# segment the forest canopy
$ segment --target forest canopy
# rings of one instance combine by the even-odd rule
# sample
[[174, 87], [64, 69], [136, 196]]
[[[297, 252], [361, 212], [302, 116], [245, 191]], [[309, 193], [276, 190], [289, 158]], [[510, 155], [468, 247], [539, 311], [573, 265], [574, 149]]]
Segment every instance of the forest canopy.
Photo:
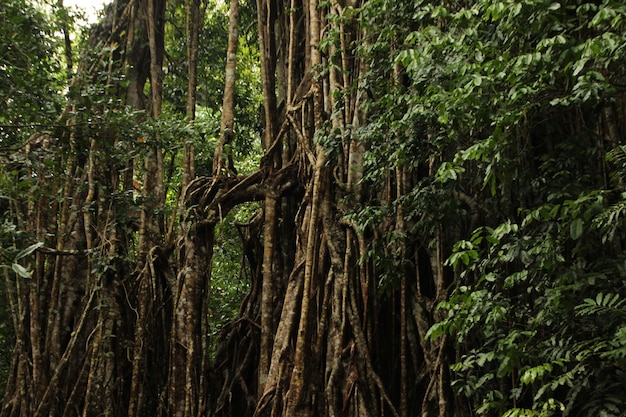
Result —
[[439, 2], [420, 0], [230, 0], [114, 0], [104, 8], [96, 23], [81, 27], [77, 12], [60, 1], [4, 0], [0, 6], [0, 348], [1, 417], [85, 416], [228, 417], [317, 417], [624, 416], [626, 400], [626, 8], [622, 1], [483, 0]]

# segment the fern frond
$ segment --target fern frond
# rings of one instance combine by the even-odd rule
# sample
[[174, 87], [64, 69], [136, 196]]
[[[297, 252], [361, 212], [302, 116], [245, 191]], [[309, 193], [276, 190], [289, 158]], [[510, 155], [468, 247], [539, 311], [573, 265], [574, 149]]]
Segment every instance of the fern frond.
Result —
[[606, 293], [608, 294], [598, 293], [595, 298], [596, 299], [588, 298], [584, 299], [582, 304], [575, 307], [577, 316], [600, 314], [609, 313], [614, 313], [626, 316], [626, 308], [623, 307], [626, 303], [626, 299], [622, 299], [619, 294]]

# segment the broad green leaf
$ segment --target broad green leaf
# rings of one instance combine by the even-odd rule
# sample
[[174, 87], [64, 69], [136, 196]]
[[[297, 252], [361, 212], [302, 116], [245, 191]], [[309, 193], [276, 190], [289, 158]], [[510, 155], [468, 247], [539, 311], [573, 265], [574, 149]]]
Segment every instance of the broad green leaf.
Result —
[[13, 271], [17, 273], [20, 277], [28, 279], [32, 278], [32, 277], [30, 273], [26, 268], [19, 264], [13, 262], [12, 267]]
[[577, 240], [582, 236], [583, 232], [583, 228], [584, 224], [582, 219], [578, 218], [577, 217], [570, 225], [570, 235], [573, 240]]
[[557, 2], [555, 2], [550, 5], [548, 9], [552, 11], [557, 10], [561, 8], [561, 4]]
[[427, 340], [435, 340], [444, 334], [448, 331], [448, 326], [446, 322], [439, 322], [430, 327], [425, 336], [426, 341]]

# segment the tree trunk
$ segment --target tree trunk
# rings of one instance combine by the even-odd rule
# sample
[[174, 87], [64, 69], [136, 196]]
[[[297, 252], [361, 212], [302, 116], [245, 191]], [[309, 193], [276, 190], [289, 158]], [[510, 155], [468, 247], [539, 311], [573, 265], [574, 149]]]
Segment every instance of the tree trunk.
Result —
[[236, 170], [233, 164], [231, 145], [234, 133], [235, 105], [235, 90], [238, 35], [238, 24], [239, 4], [238, 0], [231, 0], [229, 14], [229, 29], [226, 66], [225, 73], [225, 82], [223, 98], [220, 133], [220, 137], [216, 146], [213, 164], [213, 172], [215, 176], [224, 173], [237, 176]]
[[[186, 22], [188, 69], [188, 81], [186, 111], [187, 117], [189, 121], [194, 122], [196, 115], [197, 88], [198, 70], [199, 40], [207, 3], [200, 0], [186, 0]], [[183, 168], [183, 177], [181, 186], [181, 190], [185, 189], [195, 176], [195, 162], [194, 149], [192, 145], [188, 143], [184, 143]]]

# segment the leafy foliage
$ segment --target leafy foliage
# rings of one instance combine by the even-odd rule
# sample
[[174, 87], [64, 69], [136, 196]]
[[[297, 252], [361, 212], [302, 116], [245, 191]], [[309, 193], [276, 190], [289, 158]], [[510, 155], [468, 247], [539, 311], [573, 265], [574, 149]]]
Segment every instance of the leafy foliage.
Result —
[[[437, 305], [427, 336], [432, 341], [442, 336], [455, 341], [458, 354], [451, 386], [468, 400], [472, 414], [509, 416], [621, 416], [626, 406], [623, 394], [626, 383], [626, 253], [624, 249], [626, 201], [626, 152], [624, 135], [626, 46], [626, 7], [622, 1], [484, 0], [438, 4], [427, 1], [370, 0], [359, 9], [346, 5], [343, 16], [327, 16], [327, 22], [351, 25], [354, 18], [366, 31], [350, 45], [370, 64], [359, 74], [343, 74], [364, 97], [368, 124], [349, 126], [342, 137], [330, 128], [315, 138], [330, 151], [333, 163], [338, 162], [346, 142], [353, 141], [365, 147], [362, 185], [368, 195], [357, 204], [344, 202], [345, 218], [373, 243], [361, 260], [374, 270], [379, 292], [392, 296], [405, 268], [419, 274], [435, 264], [440, 248], [447, 259], [442, 275], [450, 286], [450, 297], [442, 301], [432, 288], [422, 288], [426, 301]], [[73, 120], [77, 143], [70, 146], [64, 131], [54, 138], [59, 146], [41, 147], [26, 156], [8, 154], [25, 143], [33, 125], [49, 125], [60, 112], [64, 84], [53, 25], [40, 10], [21, 0], [7, 0], [0, 7], [0, 83], [0, 160], [5, 168], [0, 175], [2, 216], [18, 198], [24, 206], [50, 191], [39, 178], [57, 181], [65, 175], [63, 164], [73, 158], [86, 159], [89, 140], [96, 139], [99, 146], [92, 155], [112, 166], [125, 167], [129, 159], [140, 161], [155, 144], [169, 161], [166, 211], [174, 217], [179, 194], [182, 145], [195, 145], [198, 175], [209, 175], [221, 108], [227, 17], [223, 3], [210, 1], [201, 40], [198, 118], [190, 124], [184, 116], [187, 78], [183, 1], [173, 2], [168, 11], [167, 67], [164, 79], [164, 113], [154, 120], [122, 105], [116, 94], [126, 83], [124, 75], [107, 73], [102, 56], [116, 57], [116, 50], [85, 50], [83, 60], [102, 69], [90, 80], [78, 80], [66, 93], [76, 111], [63, 116]], [[242, 255], [234, 223], [248, 221], [259, 207], [252, 205], [232, 210], [217, 229], [210, 312], [214, 330], [234, 315], [249, 285], [239, 267]], [[254, 146], [262, 129], [257, 115], [261, 104], [256, 38], [252, 29], [240, 33], [236, 132], [233, 153], [246, 159], [241, 173], [253, 170], [261, 151]], [[31, 274], [26, 259], [39, 245], [11, 219], [2, 218], [2, 263], [14, 278], [27, 279]], [[94, 187], [109, 199], [130, 237], [136, 235], [132, 222], [143, 197], [130, 190], [113, 189], [103, 180]], [[331, 24], [321, 46], [330, 66], [344, 34]], [[242, 27], [249, 29], [254, 18], [254, 1], [242, 5]], [[355, 91], [336, 91], [337, 111], [345, 111], [343, 100]], [[134, 181], [142, 179], [142, 166], [135, 163]], [[11, 337], [0, 327], [0, 346]], [[30, 178], [22, 173], [25, 166], [34, 173]], [[403, 229], [394, 223], [402, 215]], [[94, 269], [111, 266], [94, 262]], [[395, 177], [402, 169], [408, 179]]]
[[[204, 139], [195, 143], [197, 151], [199, 175], [209, 175], [215, 142], [219, 134], [221, 108], [223, 96], [227, 41], [228, 37], [228, 9], [227, 4], [209, 0], [199, 41], [197, 104], [198, 119], [205, 123], [199, 129]], [[253, 24], [255, 11], [252, 7], [252, 2], [242, 2], [240, 14], [240, 32], [237, 56], [236, 111], [234, 146], [233, 153], [245, 159], [252, 154], [257, 159], [253, 144], [257, 143], [261, 130], [259, 111], [262, 102], [260, 78], [259, 55], [256, 36]], [[166, 43], [168, 49], [166, 74], [164, 78], [164, 100], [170, 113], [184, 116], [186, 109], [187, 81], [187, 40], [185, 34], [185, 2], [178, 1], [168, 9], [169, 17]]]
[[0, 7], [0, 48], [3, 52], [0, 59], [0, 146], [5, 149], [16, 144], [20, 138], [32, 131], [34, 127], [48, 124], [57, 117], [60, 111], [61, 99], [59, 93], [65, 82], [64, 73], [55, 52], [59, 46], [59, 40], [54, 32], [56, 28], [52, 20], [41, 9], [34, 7], [29, 0], [6, 0]]
[[[608, 132], [617, 123], [609, 117], [613, 111], [623, 116], [624, 74], [626, 47], [625, 6], [619, 1], [583, 2], [477, 0], [465, 3], [437, 4], [421, 1], [396, 5], [403, 22], [386, 1], [369, 2], [362, 15], [374, 27], [376, 35], [362, 49], [387, 65], [371, 67], [368, 86], [371, 123], [359, 133], [370, 146], [365, 162], [368, 182], [379, 186], [389, 179], [389, 170], [400, 166], [418, 175], [401, 201], [411, 236], [427, 247], [446, 230], [446, 253], [455, 291], [438, 306], [445, 319], [434, 323], [428, 333], [431, 341], [445, 334], [453, 336], [463, 354], [454, 368], [453, 388], [468, 398], [473, 409], [480, 415], [534, 416], [565, 415], [620, 415], [625, 406], [621, 393], [626, 385], [623, 356], [624, 300], [624, 166], [623, 134]], [[361, 224], [368, 224], [396, 207], [393, 200], [360, 211]], [[370, 5], [387, 9], [385, 17], [367, 11]], [[390, 76], [400, 66], [400, 78]], [[611, 175], [607, 159], [614, 167]]]

